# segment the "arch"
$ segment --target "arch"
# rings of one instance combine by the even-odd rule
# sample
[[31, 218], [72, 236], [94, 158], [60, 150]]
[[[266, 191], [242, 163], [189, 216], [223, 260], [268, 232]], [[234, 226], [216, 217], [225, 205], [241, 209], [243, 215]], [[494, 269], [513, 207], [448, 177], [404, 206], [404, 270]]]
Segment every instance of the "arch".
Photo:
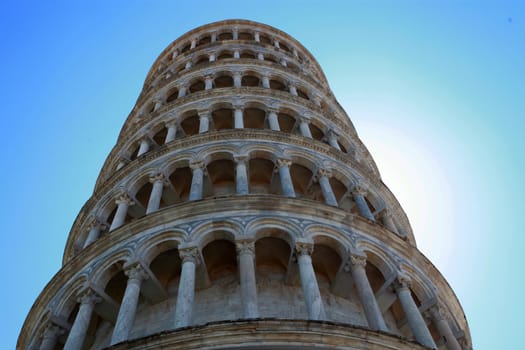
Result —
[[285, 240], [292, 248], [297, 237], [303, 237], [303, 230], [294, 222], [287, 218], [275, 217], [260, 217], [250, 221], [246, 226], [245, 229], [247, 236], [255, 238], [255, 240], [265, 237], [277, 237]]
[[239, 233], [243, 231], [242, 227], [239, 223], [232, 220], [224, 219], [226, 220], [208, 221], [204, 222], [194, 228], [191, 233], [189, 238], [196, 243], [202, 249], [211, 242], [215, 240], [227, 240], [231, 242], [234, 242]]
[[190, 87], [189, 85], [188, 92], [190, 93], [194, 93], [200, 91], [204, 91], [205, 87], [205, 81], [199, 78], [197, 79], [196, 79], [192, 82], [190, 82]]
[[254, 87], [259, 87], [261, 83], [259, 76], [256, 72], [251, 71], [247, 71], [243, 73], [241, 80], [241, 86]]
[[235, 165], [233, 160], [225, 158], [221, 159], [214, 160], [207, 164], [207, 171], [209, 180], [211, 183], [212, 192], [214, 196], [218, 196], [222, 195], [233, 194], [236, 192], [235, 181]]
[[261, 193], [276, 193], [278, 192], [275, 185], [273, 181], [275, 173], [274, 174], [275, 163], [269, 159], [258, 157], [250, 158], [248, 162], [248, 177], [249, 183], [250, 193], [260, 194]]
[[214, 87], [216, 88], [220, 88], [233, 87], [234, 83], [233, 79], [230, 72], [218, 72], [220, 73], [216, 73], [214, 81]]
[[356, 249], [365, 253], [367, 258], [367, 262], [373, 264], [381, 272], [382, 276], [386, 279], [397, 271], [396, 264], [392, 257], [388, 255], [386, 247], [381, 247], [372, 241], [361, 239], [356, 244]]
[[146, 240], [139, 246], [137, 247], [136, 254], [138, 258], [142, 260], [145, 264], [149, 266], [154, 259], [160, 254], [165, 251], [178, 247], [185, 239], [188, 233], [182, 229], [176, 228], [177, 229], [172, 229], [158, 233]]
[[199, 116], [196, 110], [185, 111], [181, 116], [181, 121], [180, 125], [182, 130], [186, 136], [189, 136], [194, 135], [199, 133], [199, 127], [200, 121]]
[[122, 267], [126, 263], [134, 256], [132, 249], [128, 247], [122, 247], [122, 249], [108, 256], [102, 258], [100, 262], [95, 266], [92, 273], [90, 277], [90, 281], [95, 285], [105, 288], [105, 287], [109, 281]]
[[172, 102], [178, 98], [179, 90], [177, 87], [173, 87], [169, 89], [166, 95], [167, 95], [166, 101], [167, 103], [171, 103]]
[[238, 34], [238, 39], [241, 40], [254, 40], [254, 37], [252, 33], [247, 31], [240, 31]]

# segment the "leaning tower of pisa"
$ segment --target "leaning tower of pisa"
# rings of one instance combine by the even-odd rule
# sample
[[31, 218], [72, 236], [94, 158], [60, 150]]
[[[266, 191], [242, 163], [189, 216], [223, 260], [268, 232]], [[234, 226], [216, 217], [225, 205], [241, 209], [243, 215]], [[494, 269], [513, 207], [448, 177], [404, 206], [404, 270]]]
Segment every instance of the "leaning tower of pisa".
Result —
[[94, 190], [73, 224], [66, 243], [62, 267], [44, 289], [28, 314], [17, 343], [17, 349], [268, 349], [472, 349], [469, 330], [462, 308], [448, 283], [428, 259], [418, 251], [408, 219], [393, 194], [382, 181], [372, 157], [362, 143], [346, 113], [337, 102], [317, 61], [299, 42], [276, 28], [245, 20], [227, 20], [195, 28], [170, 44], [153, 64], [138, 99], [100, 173]]

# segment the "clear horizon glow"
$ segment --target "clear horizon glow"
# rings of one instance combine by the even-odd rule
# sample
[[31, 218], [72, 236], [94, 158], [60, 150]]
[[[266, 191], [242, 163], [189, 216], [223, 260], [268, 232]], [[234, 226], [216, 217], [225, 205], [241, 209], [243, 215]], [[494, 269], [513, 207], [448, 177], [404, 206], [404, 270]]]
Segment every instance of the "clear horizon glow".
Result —
[[376, 161], [384, 181], [402, 205], [411, 223], [418, 247], [443, 274], [460, 300], [467, 317], [475, 349], [523, 349], [521, 334], [525, 308], [522, 301], [525, 237], [520, 217], [525, 212], [524, 197], [525, 141], [525, 5], [517, 1], [484, 2], [480, 1], [401, 2], [325, 1], [198, 2], [144, 1], [39, 2], [6, 0], [0, 4], [0, 36], [2, 44], [0, 94], [2, 101], [2, 181], [4, 188], [0, 209], [1, 237], [1, 266], [4, 283], [0, 291], [2, 348], [14, 348], [21, 327], [35, 299], [60, 268], [64, 246], [73, 221], [92, 192], [96, 178], [140, 92], [148, 70], [164, 48], [181, 35], [197, 26], [228, 18], [245, 18], [280, 28], [303, 44], [322, 66], [335, 97], [350, 116], [361, 139]]

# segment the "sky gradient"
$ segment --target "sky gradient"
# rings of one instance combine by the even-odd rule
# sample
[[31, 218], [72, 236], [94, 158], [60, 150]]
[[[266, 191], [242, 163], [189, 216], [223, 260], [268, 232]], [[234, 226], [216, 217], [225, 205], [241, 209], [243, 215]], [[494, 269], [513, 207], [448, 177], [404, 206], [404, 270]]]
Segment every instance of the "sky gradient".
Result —
[[23, 322], [38, 294], [59, 269], [67, 236], [78, 211], [91, 195], [98, 174], [140, 92], [145, 76], [160, 52], [176, 38], [199, 25], [228, 18], [242, 18], [266, 23], [287, 32], [308, 48], [321, 65], [336, 97], [351, 118], [359, 135], [375, 159], [383, 179], [405, 209], [413, 228], [418, 246], [447, 279], [460, 300], [469, 323], [475, 349], [522, 349], [523, 316], [525, 308], [522, 295], [525, 239], [521, 215], [525, 214], [523, 172], [525, 168], [525, 5], [517, 1], [448, 1], [432, 2], [410, 1], [308, 1], [210, 2], [117, 0], [113, 1], [37, 2], [7, 0], [0, 3], [1, 75], [0, 83], [2, 135], [0, 142], [3, 170], [0, 174], [4, 189], [0, 203], [2, 287], [0, 293], [2, 349], [13, 349]]

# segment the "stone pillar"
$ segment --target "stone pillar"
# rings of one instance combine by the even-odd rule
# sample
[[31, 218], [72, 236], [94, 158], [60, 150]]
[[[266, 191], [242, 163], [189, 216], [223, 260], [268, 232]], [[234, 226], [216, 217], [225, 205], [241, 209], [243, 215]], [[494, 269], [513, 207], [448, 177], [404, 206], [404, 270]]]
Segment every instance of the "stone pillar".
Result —
[[286, 59], [282, 58], [280, 59], [280, 63], [283, 67], [287, 67], [287, 63]]
[[288, 86], [290, 94], [292, 94], [294, 96], [298, 96], [297, 90], [295, 84], [296, 83], [289, 83], [289, 86]]
[[273, 41], [275, 49], [276, 48], [280, 48], [279, 41], [274, 38]]
[[375, 219], [365, 199], [366, 190], [360, 186], [356, 186], [353, 190], [352, 192], [353, 198], [357, 206], [359, 213], [364, 217], [372, 221], [375, 221]]
[[247, 195], [249, 192], [249, 188], [246, 162], [247, 164], [248, 158], [245, 156], [236, 156], [234, 159], [236, 163], [236, 193], [240, 195]]
[[269, 76], [265, 75], [263, 75], [262, 78], [262, 84], [263, 88], [265, 88], [269, 89], [270, 87], [270, 81]]
[[209, 62], [214, 62], [216, 60], [216, 56], [215, 53], [210, 53], [209, 56]]
[[192, 66], [192, 62], [190, 61], [188, 61], [185, 66], [185, 69], [190, 69]]
[[139, 157], [145, 153], [149, 151], [149, 147], [150, 145], [149, 141], [145, 136], [140, 142], [140, 144], [139, 149], [137, 153], [137, 157]]
[[277, 111], [276, 110], [270, 109], [268, 113], [268, 120], [270, 129], [276, 131], [280, 131], [280, 127], [278, 119]]
[[236, 129], [240, 129], [244, 128], [243, 111], [242, 106], [234, 106], [234, 128]]
[[295, 198], [296, 196], [293, 184], [290, 173], [291, 160], [281, 158], [277, 160], [278, 169], [281, 183], [282, 192], [284, 196]]
[[103, 300], [91, 289], [85, 289], [79, 296], [78, 302], [80, 303], [80, 307], [66, 341], [64, 346], [64, 350], [81, 350], [84, 342], [95, 304]]
[[89, 232], [87, 237], [84, 243], [83, 248], [85, 248], [98, 239], [101, 231], [107, 228], [108, 227], [104, 224], [99, 222], [98, 220], [94, 219], [90, 226]]
[[153, 101], [155, 103], [153, 111], [157, 111], [162, 107], [163, 103], [163, 101], [161, 97], [157, 96]]
[[417, 342], [431, 349], [436, 349], [437, 347], [417, 306], [412, 297], [410, 289], [410, 280], [407, 276], [399, 275], [394, 287], [397, 295], [412, 333]]
[[232, 33], [233, 40], [238, 40], [238, 29], [236, 28], [235, 27]]
[[254, 31], [254, 39], [256, 42], [260, 42], [260, 33], [256, 31], [255, 33]]
[[241, 298], [243, 310], [243, 318], [258, 318], [259, 316], [258, 312], [257, 295], [254, 260], [255, 258], [255, 250], [254, 241], [238, 241], [236, 244], [237, 256], [239, 268]]
[[125, 291], [119, 310], [115, 326], [113, 332], [110, 345], [113, 345], [128, 340], [129, 335], [134, 323], [140, 292], [142, 281], [148, 277], [146, 273], [143, 270], [140, 264], [136, 264], [129, 267], [125, 270], [125, 274], [128, 276], [127, 285]]
[[116, 229], [124, 224], [129, 206], [131, 206], [135, 204], [133, 200], [129, 196], [128, 194], [124, 193], [116, 200], [117, 208], [115, 215], [109, 229], [110, 232]]
[[258, 54], [257, 52], [257, 59], [260, 60], [264, 60], [264, 54], [259, 52]]
[[366, 262], [366, 258], [358, 255], [351, 255], [347, 266], [350, 269], [355, 286], [368, 323], [369, 328], [375, 330], [379, 330], [387, 332], [389, 331], [387, 327], [368, 279], [365, 268]]
[[325, 169], [320, 169], [319, 172], [319, 182], [325, 201], [326, 204], [333, 206], [338, 207], [338, 203], [336, 198], [333, 192], [329, 179], [331, 176], [331, 172]]
[[398, 232], [397, 228], [394, 223], [391, 211], [387, 208], [385, 208], [381, 213], [384, 224], [385, 227], [389, 230], [397, 234], [398, 234]]
[[312, 139], [312, 135], [309, 126], [310, 120], [307, 118], [302, 117], [301, 119], [300, 117], [300, 131], [302, 136]]
[[309, 319], [316, 320], [322, 320], [326, 318], [321, 296], [315, 274], [312, 263], [311, 256], [313, 249], [313, 244], [309, 243], [296, 243], [296, 253], [302, 287], [304, 295], [308, 316]]
[[207, 112], [200, 112], [199, 115], [199, 133], [204, 133], [209, 131], [210, 113], [206, 111]]
[[194, 247], [185, 248], [179, 249], [179, 254], [182, 261], [182, 268], [180, 278], [176, 304], [175, 321], [175, 328], [185, 327], [190, 325], [192, 321], [192, 316], [195, 288], [195, 276], [196, 268], [199, 258], [198, 248]]
[[430, 308], [429, 312], [433, 322], [435, 325], [439, 333], [443, 337], [446, 346], [448, 350], [462, 350], [460, 345], [453, 333], [448, 323], [444, 318], [439, 310], [439, 308], [435, 305]]
[[185, 86], [181, 86], [179, 89], [178, 94], [178, 98], [184, 97], [186, 94], [187, 87]]
[[212, 43], [217, 41], [217, 33], [215, 32], [211, 34], [211, 38], [210, 39]]
[[39, 349], [40, 350], [54, 350], [59, 336], [65, 333], [65, 330], [56, 324], [50, 323], [46, 326], [46, 328], [43, 334], [41, 343]]
[[238, 50], [234, 50], [233, 57], [235, 59], [239, 59], [240, 57], [240, 51]]
[[174, 50], [172, 54], [172, 60], [176, 59], [179, 53], [178, 54], [178, 50]]
[[328, 143], [333, 147], [340, 151], [341, 151], [341, 149], [338, 142], [338, 137], [336, 133], [332, 130], [327, 131], [327, 135]]
[[146, 215], [156, 211], [159, 209], [163, 191], [164, 184], [166, 180], [164, 175], [161, 173], [157, 173], [149, 178], [149, 181], [153, 184], [148, 203], [146, 211]]
[[213, 76], [209, 75], [208, 75], [206, 76], [205, 77], [205, 90], [209, 90], [213, 88]]
[[205, 165], [203, 161], [199, 162], [191, 163], [190, 167], [192, 171], [192, 180], [189, 197], [189, 201], [198, 200], [202, 199], [203, 186], [204, 174], [204, 169]]
[[126, 165], [129, 161], [129, 160], [124, 157], [121, 156], [121, 159], [120, 159], [118, 164], [117, 165], [116, 170], [119, 170]]
[[294, 47], [292, 49], [293, 55], [297, 58], [299, 57], [297, 49]]
[[242, 85], [242, 73], [237, 71], [233, 73], [233, 79], [234, 87], [236, 88], [240, 88]]
[[174, 141], [176, 138], [177, 126], [176, 122], [171, 122], [166, 124], [167, 132], [165, 140], [165, 144]]
[[194, 37], [191, 41], [190, 45], [190, 49], [194, 49], [196, 47], [197, 43], [196, 37], [195, 39]]

